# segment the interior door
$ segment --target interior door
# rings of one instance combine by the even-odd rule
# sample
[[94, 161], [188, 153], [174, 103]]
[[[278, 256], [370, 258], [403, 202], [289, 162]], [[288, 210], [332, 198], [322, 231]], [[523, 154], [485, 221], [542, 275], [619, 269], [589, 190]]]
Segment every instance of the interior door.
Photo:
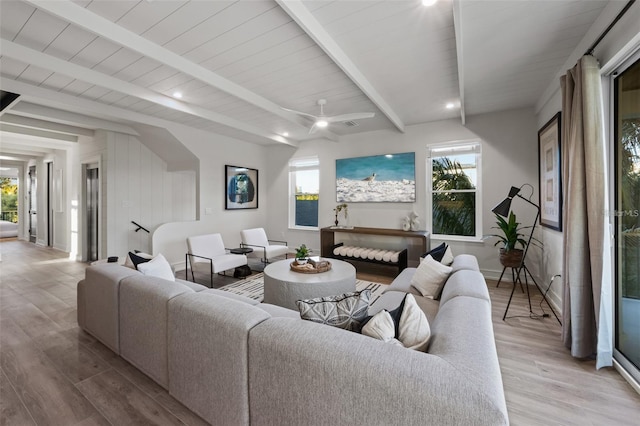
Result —
[[29, 241], [35, 243], [37, 238], [37, 190], [36, 167], [30, 165], [28, 175], [29, 175], [28, 184], [29, 216]]
[[86, 169], [86, 180], [85, 184], [86, 192], [85, 196], [86, 202], [86, 246], [86, 260], [90, 262], [98, 259], [99, 253], [98, 249], [99, 245], [98, 221], [99, 215], [99, 182], [98, 175], [99, 169], [95, 166], [88, 165]]

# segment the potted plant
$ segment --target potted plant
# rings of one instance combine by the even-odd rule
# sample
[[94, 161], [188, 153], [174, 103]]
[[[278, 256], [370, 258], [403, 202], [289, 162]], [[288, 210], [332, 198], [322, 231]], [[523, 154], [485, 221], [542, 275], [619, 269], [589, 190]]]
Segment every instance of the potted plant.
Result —
[[527, 236], [519, 231], [525, 228], [520, 228], [514, 213], [511, 211], [507, 220], [496, 214], [497, 226], [491, 229], [500, 229], [503, 233], [490, 235], [500, 239], [494, 245], [502, 244], [500, 251], [500, 262], [505, 267], [519, 267], [522, 263], [524, 251], [527, 245], [527, 241], [523, 237]]
[[309, 255], [310, 254], [312, 250], [308, 248], [307, 248], [305, 244], [302, 244], [301, 246], [295, 249], [296, 251], [295, 258], [297, 263], [300, 264], [304, 264], [307, 262]]

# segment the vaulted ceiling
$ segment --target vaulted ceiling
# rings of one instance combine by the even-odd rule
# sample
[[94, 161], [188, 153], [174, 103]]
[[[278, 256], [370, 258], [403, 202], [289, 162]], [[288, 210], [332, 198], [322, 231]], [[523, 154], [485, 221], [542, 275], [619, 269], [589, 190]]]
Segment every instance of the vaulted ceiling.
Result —
[[[106, 121], [124, 126], [173, 122], [259, 144], [293, 144], [320, 136], [336, 141], [342, 135], [384, 129], [402, 132], [407, 125], [471, 115], [534, 105], [609, 1], [504, 1], [442, 0], [427, 8], [418, 0], [303, 1], [298, 0], [182, 1], [144, 0], [94, 1], [0, 0], [0, 69], [2, 90], [22, 94], [18, 100], [1, 112], [3, 140], [8, 129], [37, 127], [37, 119], [80, 128], [103, 128]], [[326, 98], [325, 113], [331, 115], [374, 111], [375, 118], [333, 123], [323, 133], [308, 135], [312, 120], [281, 108], [318, 114], [317, 100]], [[181, 100], [173, 97], [177, 90], [183, 94]]]

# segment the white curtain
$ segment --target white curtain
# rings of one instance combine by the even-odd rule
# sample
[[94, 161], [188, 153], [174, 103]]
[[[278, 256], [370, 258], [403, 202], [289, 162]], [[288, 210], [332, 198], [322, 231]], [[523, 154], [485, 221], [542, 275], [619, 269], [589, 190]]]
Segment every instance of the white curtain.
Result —
[[605, 136], [604, 138], [602, 90], [599, 66], [595, 57], [586, 54], [561, 80], [563, 103], [562, 107], [563, 191], [564, 195], [563, 222], [565, 226], [563, 237], [564, 254], [563, 341], [575, 357], [584, 358], [597, 355], [597, 368], [612, 365], [612, 337], [611, 280], [610, 276], [611, 266], [609, 229], [605, 214], [608, 205]]

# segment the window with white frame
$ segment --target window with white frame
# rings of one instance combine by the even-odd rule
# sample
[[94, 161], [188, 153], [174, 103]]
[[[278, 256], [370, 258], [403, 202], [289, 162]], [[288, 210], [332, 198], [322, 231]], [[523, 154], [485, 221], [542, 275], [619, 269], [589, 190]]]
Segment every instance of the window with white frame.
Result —
[[289, 197], [289, 228], [309, 228], [318, 229], [318, 223], [319, 181], [319, 161], [317, 157], [293, 158], [289, 163], [289, 182], [290, 186]]
[[432, 236], [436, 237], [441, 236], [450, 239], [478, 239], [482, 238], [481, 195], [481, 145], [479, 141], [428, 146], [428, 169], [431, 182], [427, 184], [429, 195], [429, 214]]

